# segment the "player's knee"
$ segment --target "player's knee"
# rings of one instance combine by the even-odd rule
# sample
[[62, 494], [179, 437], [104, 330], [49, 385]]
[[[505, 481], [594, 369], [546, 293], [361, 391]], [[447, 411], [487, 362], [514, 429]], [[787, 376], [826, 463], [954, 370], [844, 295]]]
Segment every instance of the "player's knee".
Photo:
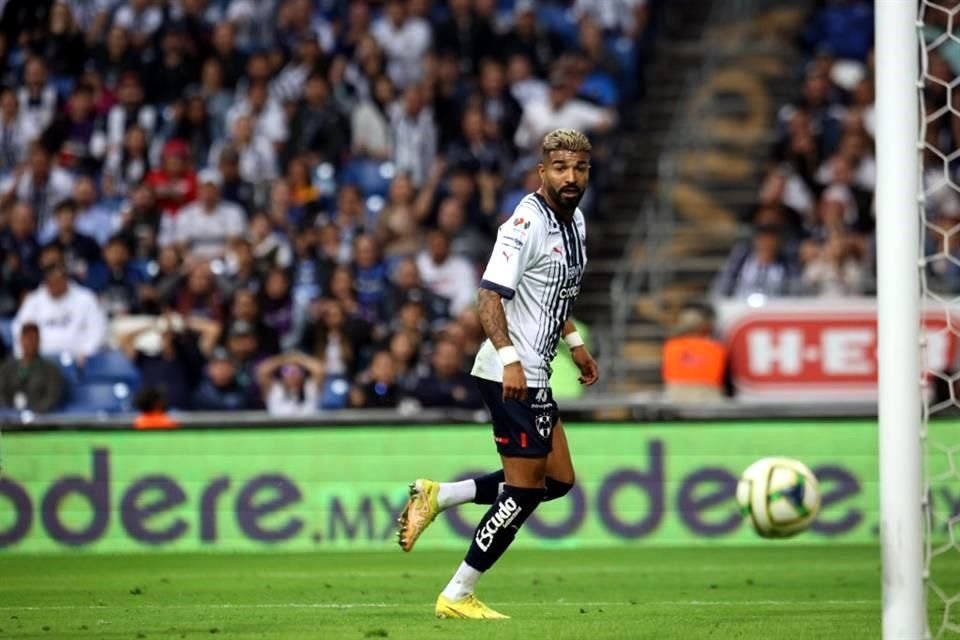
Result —
[[546, 500], [553, 500], [567, 495], [573, 489], [575, 477], [571, 476], [569, 482], [550, 477], [546, 478]]

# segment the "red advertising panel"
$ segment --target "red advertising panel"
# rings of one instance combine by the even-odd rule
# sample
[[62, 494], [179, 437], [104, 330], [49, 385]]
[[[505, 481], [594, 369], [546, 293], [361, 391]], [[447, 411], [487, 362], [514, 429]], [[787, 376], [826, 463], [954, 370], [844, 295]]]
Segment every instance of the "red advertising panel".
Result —
[[[756, 307], [741, 303], [723, 303], [719, 310], [721, 328], [729, 346], [734, 382], [741, 398], [809, 397], [811, 401], [844, 399], [861, 400], [876, 398], [877, 388], [877, 324], [874, 300], [832, 301], [810, 299], [778, 301]], [[948, 315], [942, 311], [927, 310], [924, 316], [927, 368], [937, 371], [950, 370], [956, 353], [957, 337], [950, 329]]]

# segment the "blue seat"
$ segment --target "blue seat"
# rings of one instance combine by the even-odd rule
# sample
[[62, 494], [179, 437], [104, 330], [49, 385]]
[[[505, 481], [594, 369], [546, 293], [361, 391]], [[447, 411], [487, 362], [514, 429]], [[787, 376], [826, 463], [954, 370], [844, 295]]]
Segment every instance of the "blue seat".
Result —
[[137, 388], [140, 383], [140, 376], [139, 372], [130, 360], [119, 350], [104, 350], [89, 357], [82, 370], [82, 379], [84, 383], [106, 383], [123, 382], [132, 388]]
[[344, 167], [341, 182], [356, 185], [366, 197], [373, 195], [386, 196], [389, 190], [390, 183], [396, 173], [392, 163], [359, 158], [351, 161]]
[[70, 390], [68, 400], [61, 413], [73, 414], [120, 413], [129, 411], [131, 407], [131, 388], [123, 382], [111, 383], [100, 382], [98, 383], [86, 383], [73, 386]]
[[349, 383], [345, 378], [336, 377], [330, 378], [325, 381], [320, 400], [321, 409], [328, 410], [346, 409], [350, 387]]
[[549, 31], [564, 40], [569, 47], [576, 45], [578, 37], [578, 26], [574, 18], [572, 9], [566, 7], [544, 3], [536, 3], [537, 22]]
[[75, 362], [70, 354], [63, 353], [58, 357], [49, 358], [57, 364], [68, 385], [75, 385], [80, 384], [80, 371], [77, 367]]

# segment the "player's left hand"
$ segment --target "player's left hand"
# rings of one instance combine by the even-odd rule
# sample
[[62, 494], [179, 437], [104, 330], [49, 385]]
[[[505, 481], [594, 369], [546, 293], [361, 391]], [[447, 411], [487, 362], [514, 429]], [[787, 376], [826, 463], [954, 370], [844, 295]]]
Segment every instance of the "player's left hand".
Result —
[[581, 384], [592, 385], [599, 379], [599, 370], [596, 362], [585, 346], [579, 346], [572, 350], [571, 353], [574, 362], [578, 367], [581, 373], [578, 379]]

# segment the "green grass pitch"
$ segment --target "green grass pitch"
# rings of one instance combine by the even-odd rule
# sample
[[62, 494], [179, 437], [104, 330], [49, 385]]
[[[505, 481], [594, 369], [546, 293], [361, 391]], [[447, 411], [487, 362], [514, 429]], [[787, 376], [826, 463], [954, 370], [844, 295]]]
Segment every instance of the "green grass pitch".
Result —
[[[0, 638], [214, 638], [427, 639], [432, 638], [527, 639], [756, 638], [878, 638], [881, 618], [879, 549], [874, 546], [786, 546], [774, 543], [752, 548], [707, 547], [673, 549], [634, 547], [600, 550], [514, 550], [482, 581], [477, 595], [514, 619], [506, 621], [436, 620], [432, 603], [463, 555], [459, 552], [268, 554], [167, 554], [112, 556], [80, 555], [16, 557], [0, 555]], [[940, 568], [960, 576], [960, 563]]]

